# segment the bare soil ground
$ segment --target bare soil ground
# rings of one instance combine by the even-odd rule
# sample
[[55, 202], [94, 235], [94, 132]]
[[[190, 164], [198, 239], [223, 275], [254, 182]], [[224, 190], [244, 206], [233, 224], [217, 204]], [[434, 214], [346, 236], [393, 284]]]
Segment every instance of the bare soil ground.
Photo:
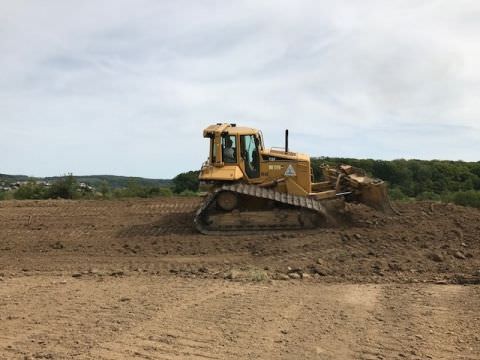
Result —
[[193, 213], [201, 200], [196, 198], [162, 198], [151, 200], [101, 201], [0, 201], [0, 359], [186, 359], [271, 359], [480, 359], [480, 211], [451, 205], [431, 203], [398, 204], [402, 216], [387, 216], [361, 206], [350, 206], [350, 225], [342, 228], [232, 236], [206, 236], [198, 234], [191, 224]]

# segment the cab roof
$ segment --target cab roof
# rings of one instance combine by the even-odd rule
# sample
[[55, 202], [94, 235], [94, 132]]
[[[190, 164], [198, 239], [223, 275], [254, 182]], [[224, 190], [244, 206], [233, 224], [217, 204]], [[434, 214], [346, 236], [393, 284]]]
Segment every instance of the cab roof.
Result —
[[255, 134], [259, 133], [259, 130], [253, 128], [245, 127], [237, 127], [236, 124], [220, 123], [216, 123], [218, 124], [211, 125], [204, 129], [203, 133], [204, 137], [208, 137], [208, 135], [213, 133], [218, 134], [226, 133], [234, 135], [244, 135]]

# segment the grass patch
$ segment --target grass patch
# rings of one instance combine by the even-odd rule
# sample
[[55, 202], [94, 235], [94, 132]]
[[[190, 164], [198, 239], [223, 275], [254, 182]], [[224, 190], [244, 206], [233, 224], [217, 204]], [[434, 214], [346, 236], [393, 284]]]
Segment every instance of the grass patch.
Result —
[[262, 282], [270, 280], [268, 273], [263, 269], [252, 267], [248, 267], [246, 268], [236, 269], [232, 269], [228, 271], [225, 275], [225, 279], [236, 281], [257, 282]]

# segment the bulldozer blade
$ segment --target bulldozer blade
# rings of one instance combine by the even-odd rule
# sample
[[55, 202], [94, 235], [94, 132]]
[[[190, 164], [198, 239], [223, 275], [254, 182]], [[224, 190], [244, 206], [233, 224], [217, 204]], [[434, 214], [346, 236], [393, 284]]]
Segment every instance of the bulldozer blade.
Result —
[[366, 183], [362, 184], [360, 188], [359, 201], [360, 202], [371, 207], [388, 214], [399, 214], [398, 210], [395, 209], [392, 204], [388, 195], [387, 188], [386, 184], [382, 181], [374, 181], [370, 183]]
[[383, 180], [369, 177], [364, 170], [348, 165], [340, 165], [335, 168], [323, 164], [321, 167], [324, 178], [334, 186], [338, 194], [347, 193], [351, 194], [347, 201], [356, 201], [388, 214], [395, 214], [400, 215], [400, 212], [394, 208], [388, 195], [387, 186]]

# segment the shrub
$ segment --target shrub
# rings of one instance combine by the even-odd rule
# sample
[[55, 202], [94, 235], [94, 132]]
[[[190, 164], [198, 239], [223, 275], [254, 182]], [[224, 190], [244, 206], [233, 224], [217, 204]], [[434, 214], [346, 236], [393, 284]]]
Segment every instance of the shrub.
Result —
[[388, 193], [390, 198], [397, 201], [407, 200], [410, 198], [402, 192], [401, 189], [397, 188], [391, 188], [393, 189], [389, 189]]
[[8, 192], [3, 192], [3, 194], [1, 196], [3, 200], [10, 200], [14, 199], [14, 195], [13, 191], [6, 191]]
[[120, 188], [118, 189], [114, 189], [112, 192], [112, 196], [115, 198], [122, 198], [126, 197], [125, 194], [125, 190], [124, 188]]
[[100, 184], [99, 188], [99, 192], [100, 192], [103, 198], [109, 198], [111, 194], [111, 189], [109, 183], [105, 180], [103, 180]]
[[18, 200], [37, 199], [43, 199], [47, 197], [46, 190], [46, 189], [37, 184], [33, 181], [29, 181], [28, 183], [21, 186], [14, 192], [13, 197]]
[[149, 197], [168, 196], [172, 196], [172, 191], [170, 188], [162, 187], [148, 186], [143, 188], [143, 197]]
[[158, 195], [161, 196], [169, 197], [173, 195], [173, 192], [171, 188], [165, 187], [159, 187], [159, 191]]
[[47, 198], [54, 198], [72, 199], [77, 196], [76, 192], [77, 188], [77, 183], [75, 179], [72, 174], [68, 174], [68, 175], [54, 182], [50, 187], [47, 192]]
[[114, 197], [121, 198], [137, 197], [141, 197], [143, 198], [148, 197], [146, 188], [139, 185], [138, 181], [134, 179], [130, 179], [126, 188], [123, 188], [115, 189], [113, 193]]
[[441, 197], [440, 195], [433, 192], [423, 192], [416, 196], [416, 200], [424, 201], [425, 200], [441, 201]]
[[480, 208], [480, 191], [470, 190], [469, 191], [457, 192], [452, 194], [451, 198], [454, 203], [458, 205]]
[[194, 191], [189, 190], [185, 190], [178, 194], [178, 195], [187, 197], [196, 196], [198, 195], [198, 193]]
[[127, 188], [122, 188], [113, 190], [112, 197], [119, 198], [128, 198], [132, 197], [143, 198], [147, 198], [167, 196], [172, 196], [172, 191], [170, 188], [157, 186], [141, 186], [137, 181], [133, 180], [129, 182], [129, 183]]

